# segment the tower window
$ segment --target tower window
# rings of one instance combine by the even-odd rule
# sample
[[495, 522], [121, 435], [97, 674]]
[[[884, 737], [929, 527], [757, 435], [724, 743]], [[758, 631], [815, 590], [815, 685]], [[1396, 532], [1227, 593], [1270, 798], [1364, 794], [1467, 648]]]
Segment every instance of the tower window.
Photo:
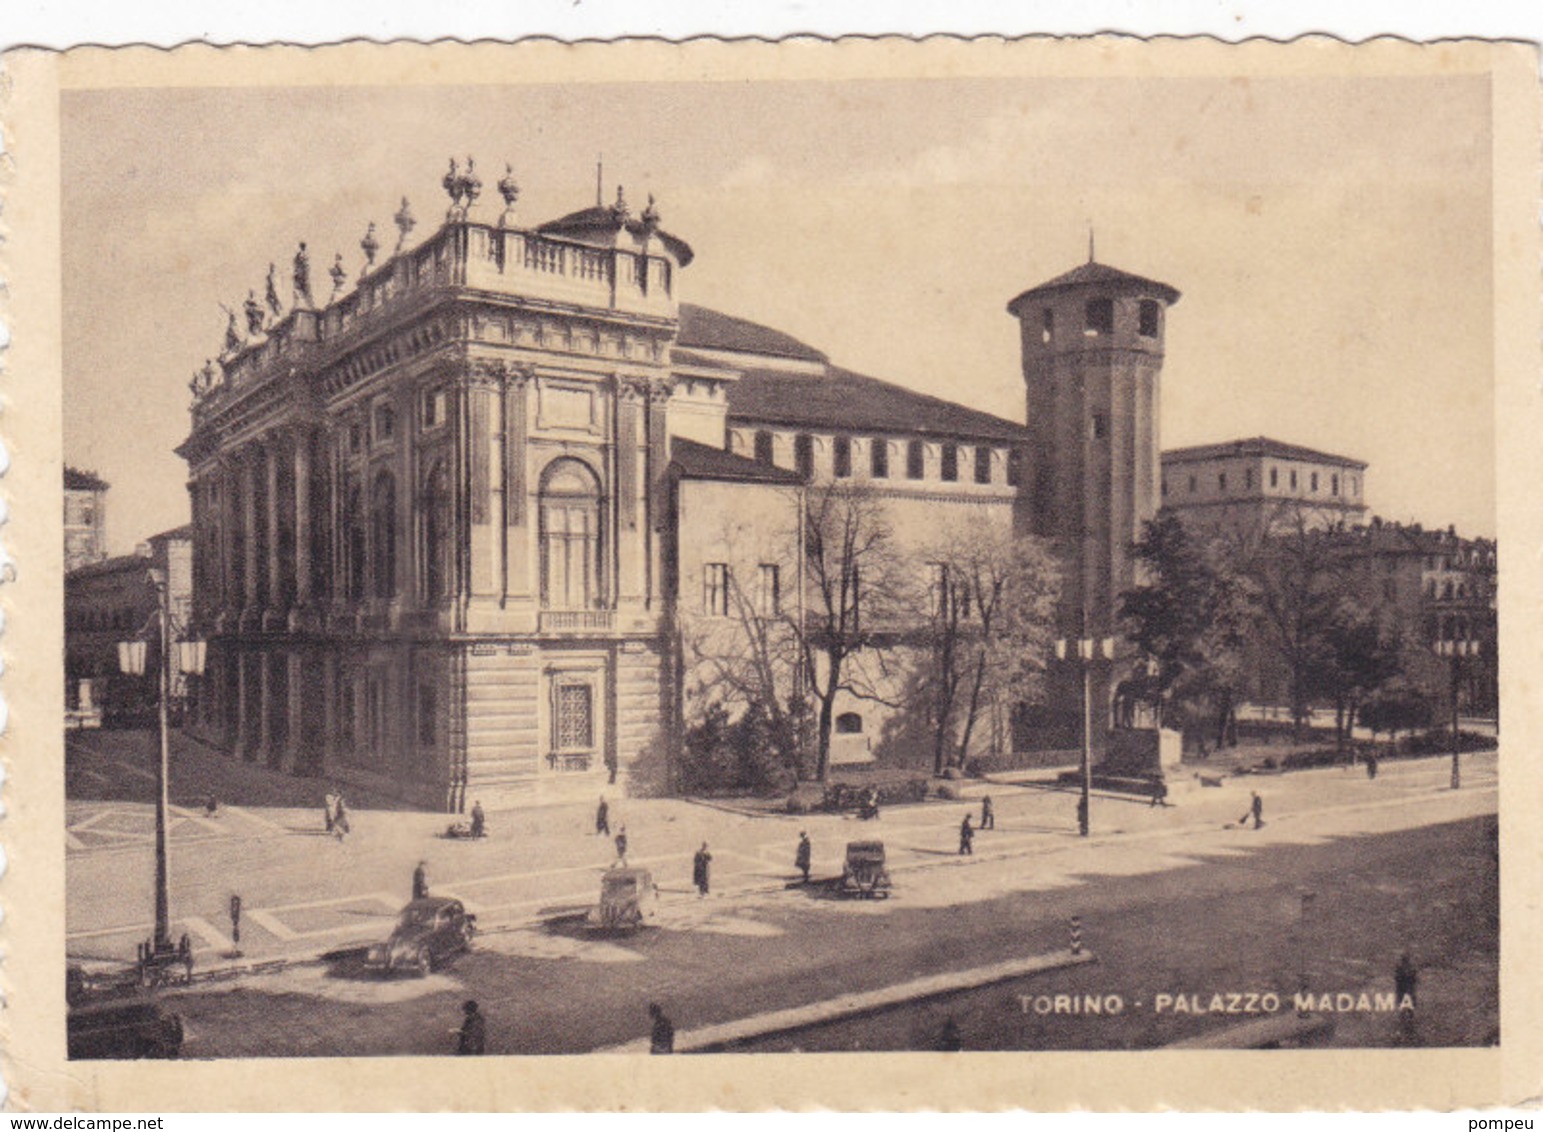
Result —
[[1319, 489], [1319, 475], [1316, 471], [1310, 474], [1310, 491], [1316, 493]]
[[1225, 472], [1223, 472], [1218, 474], [1218, 491], [1221, 493], [1225, 493], [1227, 489], [1227, 477]]
[[942, 445], [941, 472], [941, 478], [947, 482], [956, 482], [958, 478], [958, 450], [956, 445], [950, 443]]
[[1169, 488], [1167, 479], [1164, 477], [1161, 482], [1161, 493], [1164, 497], [1168, 496]]
[[1296, 490], [1298, 486], [1298, 475], [1296, 471], [1292, 470], [1289, 475], [1289, 485], [1292, 490]]
[[835, 477], [844, 478], [850, 477], [852, 473], [851, 450], [851, 438], [846, 436], [836, 436], [833, 443], [833, 470]]
[[1085, 335], [1092, 336], [1112, 333], [1114, 328], [1114, 313], [1113, 300], [1106, 298], [1088, 300], [1085, 309]]
[[907, 478], [914, 480], [924, 479], [924, 445], [922, 441], [914, 439], [907, 443]]
[[1336, 474], [1331, 476], [1331, 494], [1337, 497], [1340, 493], [1340, 483], [1339, 476]]
[[1054, 329], [1054, 311], [1050, 308], [1044, 308], [1042, 311], [1042, 342], [1048, 344], [1052, 341]]
[[1253, 478], [1252, 469], [1245, 469], [1245, 477], [1244, 484], [1245, 490], [1253, 489]]
[[1142, 300], [1139, 305], [1139, 315], [1138, 332], [1142, 337], [1155, 338], [1159, 335], [1160, 315], [1160, 304], [1154, 300]]
[[813, 444], [812, 437], [807, 434], [797, 434], [794, 440], [795, 469], [803, 477], [811, 477], [813, 470]]
[[1196, 492], [1198, 487], [1198, 481], [1196, 475], [1190, 475], [1188, 478], [1188, 491], [1192, 494]]
[[1095, 439], [1103, 439], [1107, 434], [1107, 416], [1099, 411], [1092, 414], [1090, 425], [1090, 430], [1091, 436]]
[[1278, 487], [1278, 469], [1271, 467], [1269, 474], [1269, 483], [1271, 488], [1275, 488]]
[[980, 446], [975, 449], [974, 468], [974, 479], [977, 484], [989, 484], [991, 480], [991, 461], [992, 453], [990, 447]]
[[773, 435], [770, 431], [760, 430], [755, 433], [754, 442], [754, 457], [757, 462], [768, 464], [774, 463], [774, 440]]
[[876, 479], [887, 479], [889, 474], [888, 443], [884, 438], [874, 438], [870, 443], [870, 475]]

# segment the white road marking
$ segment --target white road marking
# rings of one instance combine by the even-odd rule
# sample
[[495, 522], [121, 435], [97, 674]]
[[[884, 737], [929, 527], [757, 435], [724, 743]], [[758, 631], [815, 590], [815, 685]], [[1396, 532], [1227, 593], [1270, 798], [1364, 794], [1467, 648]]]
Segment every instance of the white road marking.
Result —
[[204, 940], [208, 946], [221, 951], [235, 951], [235, 943], [202, 917], [190, 916], [183, 921], [184, 925]]
[[258, 924], [271, 934], [284, 941], [290, 941], [300, 938], [302, 933], [296, 932], [281, 922], [268, 911], [260, 909], [253, 909], [246, 912], [247, 917]]

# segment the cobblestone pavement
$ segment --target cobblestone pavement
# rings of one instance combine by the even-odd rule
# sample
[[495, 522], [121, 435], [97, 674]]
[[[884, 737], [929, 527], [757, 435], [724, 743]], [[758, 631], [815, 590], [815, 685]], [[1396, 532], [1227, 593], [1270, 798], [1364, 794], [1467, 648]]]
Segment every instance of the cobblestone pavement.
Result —
[[[815, 875], [838, 874], [847, 839], [882, 837], [906, 907], [944, 907], [1019, 892], [1043, 892], [1085, 884], [1087, 876], [1143, 876], [1273, 845], [1312, 845], [1353, 833], [1392, 832], [1494, 811], [1496, 795], [1495, 755], [1466, 756], [1462, 791], [1446, 790], [1448, 763], [1440, 758], [1384, 764], [1377, 781], [1342, 769], [1229, 780], [1218, 790], [1180, 779], [1165, 810], [1117, 798], [1095, 798], [1092, 839], [1076, 837], [1074, 796], [1032, 786], [967, 784], [965, 800], [888, 809], [876, 824], [830, 815], [751, 817], [679, 800], [612, 800], [612, 828], [628, 825], [631, 863], [652, 868], [668, 914], [690, 920], [697, 900], [690, 884], [690, 855], [704, 839], [712, 846], [714, 896], [780, 895], [793, 874], [792, 857], [799, 829], [808, 829], [815, 845]], [[489, 814], [490, 837], [477, 842], [444, 840], [445, 815], [387, 810], [362, 797], [354, 802], [353, 832], [343, 842], [325, 835], [317, 797], [325, 786], [232, 763], [192, 743], [179, 742], [173, 754], [171, 847], [173, 935], [189, 934], [201, 971], [229, 964], [234, 946], [226, 913], [230, 894], [243, 899], [240, 947], [244, 962], [305, 958], [382, 938], [409, 891], [413, 866], [425, 859], [433, 891], [462, 897], [487, 929], [512, 929], [500, 947], [566, 948], [528, 930], [539, 919], [586, 908], [596, 898], [599, 874], [615, 860], [610, 841], [595, 836], [588, 804]], [[98, 732], [70, 736], [67, 820], [67, 942], [70, 959], [87, 966], [125, 963], [149, 931], [152, 869], [148, 734]], [[996, 801], [997, 829], [977, 836], [974, 857], [957, 856], [958, 822], [988, 790]], [[1264, 829], [1239, 828], [1250, 784], [1266, 798]], [[206, 816], [198, 800], [209, 791], [244, 799]]]

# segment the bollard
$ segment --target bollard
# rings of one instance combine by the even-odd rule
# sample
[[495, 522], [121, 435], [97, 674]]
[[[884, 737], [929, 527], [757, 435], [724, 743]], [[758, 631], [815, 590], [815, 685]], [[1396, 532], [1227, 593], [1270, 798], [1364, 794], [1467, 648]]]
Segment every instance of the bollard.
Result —
[[1071, 947], [1071, 954], [1078, 955], [1082, 954], [1081, 926], [1080, 916], [1073, 915], [1070, 921]]

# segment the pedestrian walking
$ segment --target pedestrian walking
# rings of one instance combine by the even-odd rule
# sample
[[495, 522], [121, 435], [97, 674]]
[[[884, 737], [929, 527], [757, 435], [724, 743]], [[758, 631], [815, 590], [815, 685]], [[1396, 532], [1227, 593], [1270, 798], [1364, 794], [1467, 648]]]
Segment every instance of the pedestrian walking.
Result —
[[989, 794], [982, 797], [981, 808], [981, 815], [979, 828], [983, 830], [995, 828], [995, 821], [993, 800]]
[[693, 860], [693, 882], [699, 891], [699, 898], [709, 896], [710, 880], [710, 866], [712, 858], [708, 848], [708, 843], [704, 841], [699, 849], [695, 854]]
[[1167, 799], [1168, 789], [1165, 778], [1159, 776], [1153, 781], [1152, 795], [1149, 808], [1159, 806], [1168, 807]]
[[325, 832], [330, 835], [334, 833], [335, 825], [335, 816], [338, 799], [336, 793], [330, 791], [324, 795], [324, 810]]
[[807, 885], [810, 881], [810, 876], [812, 861], [812, 847], [807, 831], [801, 831], [799, 835], [799, 843], [796, 850], [795, 859], [795, 867], [799, 869], [802, 875], [802, 883]]
[[417, 865], [412, 875], [412, 899], [416, 900], [423, 899], [429, 896], [429, 889], [426, 872], [426, 861], [420, 860]]
[[485, 1054], [486, 1038], [486, 1022], [475, 1000], [468, 1000], [463, 1003], [463, 1021], [458, 1033], [457, 1055], [481, 1055]]
[[1249, 810], [1239, 820], [1239, 826], [1246, 826], [1248, 819], [1252, 817], [1254, 824], [1253, 828], [1257, 830], [1264, 824], [1262, 819], [1263, 807], [1262, 799], [1257, 791], [1251, 791], [1251, 801]]
[[605, 797], [600, 796], [595, 818], [595, 829], [596, 835], [610, 836], [610, 830], [608, 818], [609, 814], [609, 807]]
[[1378, 761], [1375, 753], [1368, 751], [1365, 757], [1365, 767], [1367, 776], [1369, 780], [1376, 780], [1378, 769]]
[[618, 860], [622, 865], [626, 865], [626, 861], [628, 844], [628, 838], [625, 825], [624, 824], [619, 827], [614, 839]]
[[1412, 1013], [1415, 1007], [1418, 972], [1407, 949], [1400, 956], [1394, 972], [1396, 1006], [1401, 1011], [1407, 1011]]
[[338, 840], [342, 841], [350, 831], [350, 827], [345, 800], [341, 792], [337, 792], [335, 800], [332, 829]]
[[973, 845], [974, 829], [972, 828], [970, 815], [967, 813], [964, 817], [959, 830], [959, 855], [973, 855]]
[[205, 816], [210, 819], [216, 814], [218, 807], [218, 802], [215, 795], [212, 792], [206, 795], [205, 804]]
[[480, 838], [485, 836], [485, 814], [479, 800], [475, 800], [470, 812], [470, 834], [472, 838]]
[[674, 1050], [674, 1026], [658, 1003], [649, 1003], [648, 1010], [651, 1019], [650, 1054], [672, 1054]]

